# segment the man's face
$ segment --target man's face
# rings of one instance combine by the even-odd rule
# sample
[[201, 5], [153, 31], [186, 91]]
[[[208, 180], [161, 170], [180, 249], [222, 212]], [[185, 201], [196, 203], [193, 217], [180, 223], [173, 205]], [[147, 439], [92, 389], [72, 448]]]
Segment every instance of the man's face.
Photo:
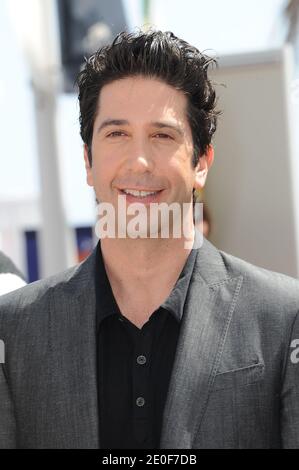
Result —
[[161, 81], [151, 78], [129, 77], [104, 86], [100, 94], [97, 114], [94, 125], [92, 143], [92, 168], [88, 164], [87, 148], [85, 148], [85, 160], [88, 184], [94, 187], [98, 201], [111, 203], [117, 208], [118, 196], [133, 191], [142, 191], [154, 193], [150, 195], [126, 195], [126, 203], [141, 202], [145, 204], [166, 202], [168, 205], [174, 202], [183, 203], [192, 203], [193, 188], [203, 188], [208, 170], [213, 160], [213, 150], [211, 146], [206, 155], [201, 157], [196, 168], [192, 166], [193, 146], [191, 130], [186, 116], [187, 100], [183, 93]]

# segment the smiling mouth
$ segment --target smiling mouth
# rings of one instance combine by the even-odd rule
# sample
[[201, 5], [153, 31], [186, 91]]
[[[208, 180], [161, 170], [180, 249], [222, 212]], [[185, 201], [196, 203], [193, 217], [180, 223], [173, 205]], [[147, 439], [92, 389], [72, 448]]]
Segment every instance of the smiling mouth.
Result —
[[145, 198], [150, 196], [154, 196], [160, 193], [163, 190], [147, 190], [149, 191], [143, 190], [125, 189], [121, 189], [120, 191], [122, 194], [132, 196], [138, 198]]

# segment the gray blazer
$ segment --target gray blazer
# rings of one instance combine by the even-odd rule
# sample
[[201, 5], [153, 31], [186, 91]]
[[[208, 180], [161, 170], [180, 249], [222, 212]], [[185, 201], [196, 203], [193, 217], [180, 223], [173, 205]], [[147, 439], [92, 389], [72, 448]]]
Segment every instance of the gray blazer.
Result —
[[[186, 301], [174, 366], [164, 413], [161, 448], [183, 449], [220, 448], [299, 448], [299, 282], [289, 277], [262, 269], [220, 251], [205, 240], [203, 247], [199, 249]], [[96, 366], [95, 304], [94, 273], [95, 251], [83, 263], [60, 274], [32, 284], [0, 298], [0, 337], [5, 343], [5, 363], [0, 364], [0, 448], [99, 448], [101, 444], [99, 438]]]

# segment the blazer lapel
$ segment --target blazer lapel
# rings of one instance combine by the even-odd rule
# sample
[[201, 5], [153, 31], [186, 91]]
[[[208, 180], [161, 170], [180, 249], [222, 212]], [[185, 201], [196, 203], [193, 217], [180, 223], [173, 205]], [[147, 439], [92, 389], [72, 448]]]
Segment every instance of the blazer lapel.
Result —
[[185, 305], [179, 340], [164, 413], [160, 448], [191, 448], [194, 440], [200, 428], [215, 375], [218, 369], [226, 336], [242, 282], [242, 276], [231, 278], [228, 274], [218, 250], [205, 240], [203, 246], [199, 249]]
[[53, 348], [51, 365], [52, 369], [51, 377], [55, 377], [54, 389], [56, 401], [55, 405], [56, 417], [56, 440], [61, 448], [99, 448], [98, 413], [96, 369], [96, 324], [94, 276], [95, 251], [89, 258], [78, 267], [71, 279], [58, 290], [53, 298], [52, 319], [50, 324]]

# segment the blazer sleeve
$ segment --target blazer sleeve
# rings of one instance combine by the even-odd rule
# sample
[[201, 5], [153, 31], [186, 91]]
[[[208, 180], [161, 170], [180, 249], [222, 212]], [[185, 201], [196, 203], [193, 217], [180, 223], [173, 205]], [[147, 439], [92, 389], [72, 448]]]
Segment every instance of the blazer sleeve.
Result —
[[14, 408], [13, 403], [8, 385], [5, 374], [3, 364], [0, 364], [0, 449], [12, 449], [16, 448], [16, 424], [15, 419]]
[[299, 449], [299, 312], [298, 312], [292, 328], [285, 361], [281, 399], [281, 426], [282, 448]]

